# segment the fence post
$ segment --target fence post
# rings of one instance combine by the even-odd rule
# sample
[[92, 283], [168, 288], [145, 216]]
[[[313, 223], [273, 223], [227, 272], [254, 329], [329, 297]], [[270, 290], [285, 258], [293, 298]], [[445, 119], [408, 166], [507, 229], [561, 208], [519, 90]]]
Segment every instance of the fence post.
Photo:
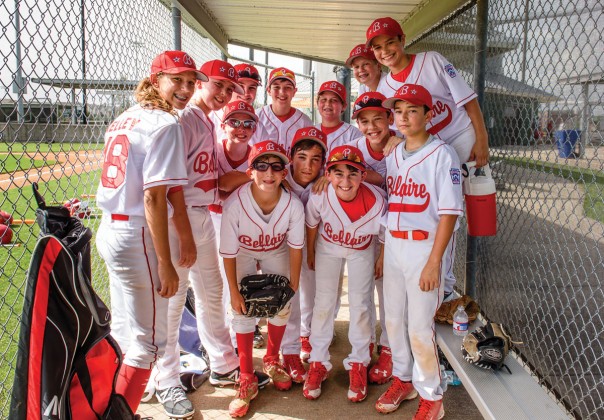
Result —
[[311, 120], [315, 123], [316, 123], [315, 106], [315, 72], [314, 70], [310, 72], [311, 76], [311, 90], [310, 94], [311, 102], [310, 104], [311, 108]]
[[343, 121], [350, 123], [350, 117], [351, 119], [350, 110], [350, 101], [351, 79], [351, 72], [347, 67], [341, 66], [337, 68], [336, 75], [337, 81], [341, 83], [345, 86], [347, 93], [347, 105], [345, 109], [343, 117]]
[[[474, 87], [479, 105], [483, 109], [486, 71], [487, 30], [488, 24], [488, 0], [477, 0], [475, 53], [474, 62]], [[467, 235], [466, 264], [466, 275], [464, 287], [464, 293], [474, 298], [476, 297], [476, 281], [478, 250], [478, 238], [473, 236]]]
[[173, 34], [174, 50], [182, 50], [181, 33], [181, 12], [178, 4], [176, 1], [172, 1], [172, 18]]

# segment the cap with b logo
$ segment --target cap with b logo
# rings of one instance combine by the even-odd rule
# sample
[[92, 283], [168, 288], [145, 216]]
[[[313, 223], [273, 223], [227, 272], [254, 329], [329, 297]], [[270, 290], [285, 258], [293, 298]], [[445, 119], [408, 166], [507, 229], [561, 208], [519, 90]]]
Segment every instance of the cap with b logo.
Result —
[[382, 35], [386, 35], [390, 37], [404, 36], [404, 33], [399, 23], [394, 19], [390, 17], [385, 17], [383, 18], [379, 18], [373, 21], [366, 31], [366, 46], [371, 48], [371, 43], [372, 39], [378, 36]]
[[364, 44], [359, 44], [350, 51], [349, 56], [345, 63], [347, 67], [352, 67], [352, 64], [355, 59], [359, 57], [363, 57], [373, 61], [377, 61], [373, 52], [373, 51]]
[[295, 145], [299, 142], [305, 140], [311, 140], [315, 142], [327, 152], [328, 148], [327, 143], [327, 135], [322, 131], [313, 126], [309, 126], [297, 130], [292, 141], [290, 150], [294, 150]]
[[344, 85], [336, 81], [327, 81], [322, 84], [319, 89], [318, 94], [319, 95], [324, 92], [329, 91], [335, 93], [345, 105], [347, 101], [347, 93], [346, 89]]
[[389, 113], [390, 111], [388, 108], [384, 107], [383, 103], [386, 99], [385, 96], [378, 92], [366, 92], [357, 98], [354, 104], [352, 118], [354, 119], [358, 118], [359, 113], [366, 110], [370, 110], [381, 111]]
[[268, 86], [269, 86], [276, 80], [281, 79], [288, 80], [293, 84], [295, 88], [296, 84], [296, 80], [294, 72], [284, 67], [280, 67], [272, 70], [269, 75], [269, 79]]
[[253, 107], [244, 101], [240, 100], [235, 100], [226, 105], [223, 109], [224, 112], [222, 121], [225, 122], [231, 116], [235, 114], [240, 113], [250, 116], [253, 120], [257, 122], [258, 118]]
[[152, 62], [150, 75], [157, 75], [158, 73], [173, 74], [177, 74], [189, 71], [195, 72], [197, 80], [207, 81], [208, 77], [203, 71], [197, 70], [194, 60], [186, 53], [182, 51], [175, 50], [173, 51], [165, 51], [154, 58], [153, 62]]
[[239, 85], [237, 73], [234, 67], [229, 63], [225, 61], [221, 60], [212, 60], [203, 64], [200, 70], [204, 73], [210, 78], [221, 80], [226, 80], [232, 82], [234, 87], [234, 91], [239, 94], [243, 94], [244, 92], [243, 88]]
[[248, 165], [250, 166], [259, 158], [264, 155], [275, 155], [279, 157], [285, 164], [289, 163], [289, 159], [284, 149], [278, 144], [270, 140], [265, 140], [260, 142], [253, 145], [248, 158]]
[[333, 148], [327, 160], [326, 169], [338, 164], [344, 164], [352, 166], [360, 170], [361, 171], [365, 171], [366, 169], [364, 157], [361, 151], [357, 148], [353, 146], [347, 145], [344, 145]]
[[257, 83], [259, 86], [262, 85], [262, 80], [260, 75], [257, 69], [253, 65], [245, 63], [241, 63], [234, 66], [235, 70], [237, 73], [239, 81], [244, 80], [251, 80]]
[[387, 99], [383, 102], [383, 106], [390, 109], [394, 108], [397, 101], [404, 101], [419, 106], [426, 106], [432, 110], [433, 104], [432, 97], [429, 91], [424, 86], [413, 84], [404, 84], [395, 92], [393, 97]]

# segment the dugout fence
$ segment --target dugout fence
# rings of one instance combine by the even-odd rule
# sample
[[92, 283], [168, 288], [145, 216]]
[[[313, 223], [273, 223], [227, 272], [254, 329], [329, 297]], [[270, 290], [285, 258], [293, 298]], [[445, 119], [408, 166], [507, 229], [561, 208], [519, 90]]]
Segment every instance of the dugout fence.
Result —
[[[476, 2], [471, 2], [423, 35], [407, 41], [409, 53], [435, 49], [450, 59], [470, 85], [476, 80], [477, 24], [486, 24], [485, 86], [483, 108], [491, 149], [491, 162], [498, 188], [498, 236], [476, 239], [477, 256], [467, 260], [468, 243], [464, 223], [457, 237], [455, 274], [461, 291], [467, 281], [474, 286], [477, 299], [488, 319], [505, 323], [515, 338], [526, 343], [515, 351], [539, 381], [576, 418], [604, 418], [604, 327], [602, 317], [604, 269], [604, 68], [604, 5], [598, 0], [567, 2], [560, 0], [480, 0], [488, 5], [487, 21], [478, 15]], [[29, 184], [38, 179], [46, 200], [60, 202], [73, 198], [93, 202], [98, 181], [103, 135], [108, 122], [133, 103], [132, 92], [158, 51], [174, 48], [171, 3], [156, 0], [62, 1], [40, 2], [17, 0], [0, 4], [0, 189], [0, 208], [14, 215], [12, 243], [0, 248], [0, 417], [6, 417], [13, 375], [25, 276], [39, 229], [30, 223], [35, 207]], [[221, 57], [221, 51], [203, 35], [202, 27], [183, 11], [180, 31], [182, 47], [199, 63]], [[298, 75], [299, 106], [312, 117], [316, 87], [312, 75]], [[100, 295], [108, 302], [109, 292], [104, 265], [93, 249], [93, 282]], [[93, 230], [99, 225], [95, 208], [85, 221]], [[264, 80], [272, 67], [258, 66]], [[257, 106], [264, 105], [264, 97], [259, 95]]]

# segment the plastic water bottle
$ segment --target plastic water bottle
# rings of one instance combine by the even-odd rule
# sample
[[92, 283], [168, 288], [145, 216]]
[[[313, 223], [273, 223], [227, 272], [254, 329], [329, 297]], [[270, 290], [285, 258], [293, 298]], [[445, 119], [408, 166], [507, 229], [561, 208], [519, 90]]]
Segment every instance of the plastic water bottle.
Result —
[[453, 333], [458, 336], [463, 336], [467, 335], [468, 331], [468, 324], [469, 326], [468, 316], [464, 309], [464, 305], [459, 305], [457, 310], [454, 315], [453, 320]]
[[457, 386], [461, 385], [461, 381], [454, 370], [449, 370], [445, 371], [445, 372], [447, 376], [447, 383], [448, 385]]
[[445, 370], [444, 364], [440, 364], [440, 369], [441, 381], [440, 385], [444, 393], [447, 390], [449, 381], [450, 381], [448, 373], [449, 372]]

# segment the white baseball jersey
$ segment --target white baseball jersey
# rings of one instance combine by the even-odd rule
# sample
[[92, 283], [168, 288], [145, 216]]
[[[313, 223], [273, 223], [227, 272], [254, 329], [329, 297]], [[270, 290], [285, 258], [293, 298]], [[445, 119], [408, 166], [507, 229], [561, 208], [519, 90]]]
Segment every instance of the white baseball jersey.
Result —
[[218, 176], [221, 176], [228, 172], [235, 171], [245, 172], [249, 166], [247, 161], [251, 148], [252, 147], [248, 146], [248, 150], [244, 158], [239, 162], [235, 162], [230, 159], [227, 154], [226, 147], [227, 140], [223, 139], [218, 145], [216, 151]]
[[187, 176], [182, 128], [178, 123], [177, 117], [164, 111], [143, 109], [139, 105], [135, 105], [120, 115], [107, 129], [104, 139], [105, 144], [102, 174], [96, 197], [98, 206], [106, 213], [141, 217], [145, 216], [143, 195], [146, 188], [162, 185], [173, 186], [187, 184]]
[[214, 125], [199, 106], [189, 104], [182, 113], [180, 121], [183, 128], [187, 160], [188, 183], [184, 188], [185, 203], [189, 206], [207, 206], [217, 201], [217, 180], [216, 155], [216, 141], [214, 131]]
[[[223, 108], [217, 111], [213, 111], [209, 114], [214, 124], [215, 128], [216, 139], [220, 142], [221, 140], [226, 139], [226, 134], [221, 126], [224, 114]], [[256, 129], [250, 140], [249, 144], [254, 144], [264, 140], [268, 139], [266, 130], [259, 121], [256, 126]]]
[[[389, 73], [383, 72], [381, 72], [380, 80], [378, 83], [377, 90], [378, 92], [382, 92], [383, 86], [384, 86], [386, 82], [386, 78], [388, 74]], [[360, 84], [359, 87], [358, 92], [358, 96], [360, 96], [365, 93], [370, 91], [368, 87], [364, 84]]]
[[466, 103], [476, 98], [476, 94], [459, 74], [453, 65], [444, 57], [436, 52], [431, 51], [417, 54], [414, 59], [411, 70], [405, 82], [396, 81], [389, 72], [385, 83], [379, 91], [388, 98], [393, 97], [395, 92], [405, 83], [418, 84], [426, 88], [432, 94], [434, 116], [426, 128], [432, 134], [448, 143], [452, 141], [463, 131], [471, 125], [471, 121], [464, 107]]
[[305, 207], [311, 194], [314, 181], [305, 187], [303, 187], [297, 183], [293, 178], [293, 169], [290, 164], [290, 167], [286, 179], [290, 186], [293, 193], [300, 199]]
[[[344, 122], [338, 129], [328, 134], [327, 133], [327, 138], [328, 154], [334, 148], [343, 145], [348, 144], [359, 137], [362, 137], [363, 135], [360, 130], [356, 127]], [[318, 129], [322, 129], [321, 124], [317, 124], [316, 126]]]
[[306, 207], [306, 223], [309, 227], [314, 228], [320, 225], [319, 230], [321, 237], [334, 246], [360, 250], [364, 250], [370, 246], [375, 236], [379, 234], [381, 219], [386, 210], [386, 201], [384, 191], [368, 183], [362, 183], [360, 188], [366, 187], [375, 197], [376, 201], [372, 208], [358, 220], [352, 222], [342, 207], [333, 187], [329, 185], [326, 193], [311, 195]]
[[267, 105], [255, 111], [259, 118], [259, 124], [263, 126], [266, 138], [259, 138], [259, 136], [254, 135], [250, 142], [252, 145], [263, 140], [271, 140], [282, 146], [289, 156], [291, 147], [291, 143], [295, 134], [298, 129], [313, 125], [312, 120], [301, 111], [296, 108], [293, 115], [283, 123], [274, 113], [270, 105]]
[[370, 147], [369, 140], [364, 136], [356, 139], [350, 145], [357, 147], [362, 153], [365, 160], [366, 165], [367, 169], [370, 169], [378, 173], [385, 179], [386, 177], [386, 161], [383, 155], [372, 151]]
[[405, 142], [401, 143], [386, 159], [387, 165], [387, 179], [388, 203], [387, 230], [394, 231], [424, 230], [432, 234], [436, 232], [440, 216], [446, 214], [463, 216], [463, 204], [461, 184], [460, 162], [453, 148], [431, 135], [432, 140], [405, 160], [404, 153]]
[[257, 206], [252, 195], [251, 182], [242, 186], [232, 193], [223, 205], [223, 210], [220, 237], [220, 255], [225, 258], [235, 258], [240, 251], [247, 254], [265, 253], [279, 249], [286, 244], [291, 247], [297, 249], [303, 248], [305, 241], [304, 216], [304, 208], [301, 201], [293, 194], [282, 190], [280, 199], [267, 221], [264, 220], [255, 208]]

